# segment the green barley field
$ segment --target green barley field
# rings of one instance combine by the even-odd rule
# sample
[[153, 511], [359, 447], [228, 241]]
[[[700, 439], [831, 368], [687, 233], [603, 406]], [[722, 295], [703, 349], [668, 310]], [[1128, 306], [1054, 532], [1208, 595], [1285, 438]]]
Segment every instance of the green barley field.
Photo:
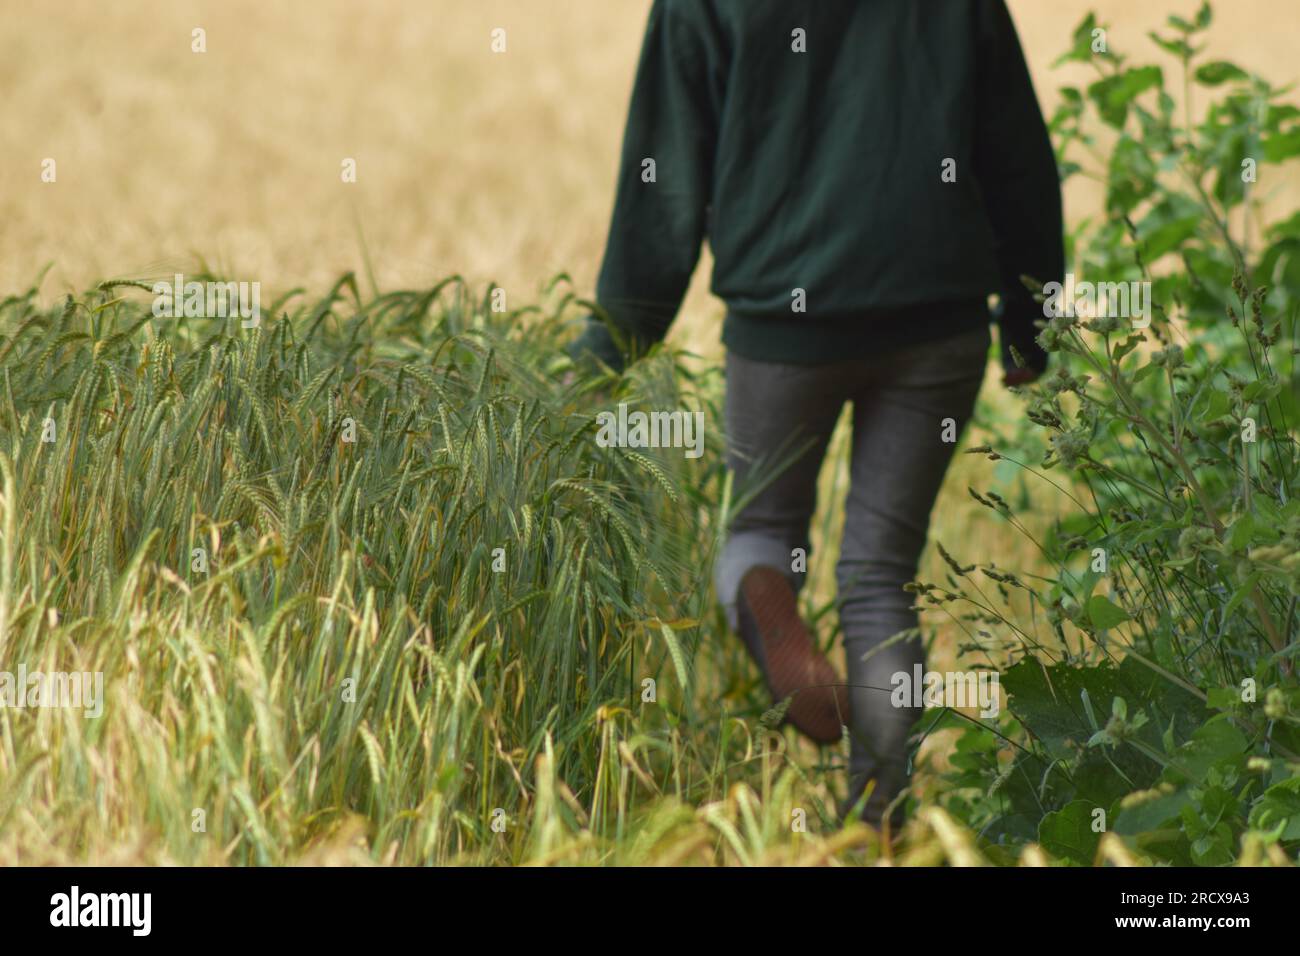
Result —
[[[260, 327], [152, 317], [142, 288], [112, 284], [47, 311], [32, 310], [30, 294], [4, 301], [0, 592], [4, 660], [30, 661], [29, 670], [103, 672], [106, 704], [96, 720], [74, 710], [1, 710], [5, 787], [0, 819], [4, 862], [281, 863], [295, 862], [496, 863], [801, 862], [879, 858], [875, 833], [834, 825], [832, 774], [842, 752], [811, 752], [774, 728], [751, 672], [725, 637], [703, 574], [733, 495], [715, 447], [695, 463], [671, 449], [636, 454], [594, 442], [593, 387], [630, 404], [698, 407], [716, 441], [717, 377], [683, 383], [666, 355], [620, 383], [562, 385], [547, 370], [573, 296], [558, 284], [544, 305], [524, 314], [495, 315], [461, 283], [365, 300], [349, 275], [325, 299], [282, 298]], [[955, 851], [965, 844], [938, 819], [938, 831]], [[791, 831], [792, 811], [807, 813], [808, 833]]]

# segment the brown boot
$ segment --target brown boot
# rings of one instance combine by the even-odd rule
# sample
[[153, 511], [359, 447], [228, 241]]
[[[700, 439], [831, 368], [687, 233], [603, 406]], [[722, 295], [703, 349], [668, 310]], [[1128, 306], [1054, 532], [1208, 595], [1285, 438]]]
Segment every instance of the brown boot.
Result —
[[761, 565], [747, 572], [741, 582], [738, 609], [740, 635], [760, 669], [775, 701], [791, 698], [786, 717], [800, 731], [818, 743], [834, 743], [841, 738], [842, 726], [849, 721], [849, 697], [844, 683], [828, 660], [818, 651], [811, 633], [799, 614], [795, 592], [781, 571]]

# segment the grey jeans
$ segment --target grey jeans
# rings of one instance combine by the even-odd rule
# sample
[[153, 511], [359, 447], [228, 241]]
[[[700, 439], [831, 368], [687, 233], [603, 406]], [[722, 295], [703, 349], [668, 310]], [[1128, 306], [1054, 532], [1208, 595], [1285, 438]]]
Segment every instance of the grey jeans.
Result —
[[872, 779], [876, 784], [863, 816], [878, 823], [886, 807], [908, 783], [908, 735], [920, 711], [891, 706], [892, 676], [925, 661], [920, 639], [897, 642], [865, 659], [866, 654], [902, 630], [918, 626], [911, 595], [902, 588], [914, 578], [927, 537], [930, 515], [959, 436], [971, 416], [988, 360], [991, 333], [985, 324], [969, 332], [860, 359], [816, 366], [757, 362], [728, 352], [725, 408], [729, 465], [734, 471], [737, 494], [788, 462], [736, 515], [715, 570], [715, 585], [734, 629], [739, 582], [748, 569], [763, 564], [783, 570], [797, 591], [804, 575], [793, 570], [795, 548], [811, 558], [809, 528], [816, 504], [816, 481], [831, 435], [845, 402], [853, 402], [850, 480], [837, 573], [839, 615], [846, 652], [851, 699], [850, 805]]

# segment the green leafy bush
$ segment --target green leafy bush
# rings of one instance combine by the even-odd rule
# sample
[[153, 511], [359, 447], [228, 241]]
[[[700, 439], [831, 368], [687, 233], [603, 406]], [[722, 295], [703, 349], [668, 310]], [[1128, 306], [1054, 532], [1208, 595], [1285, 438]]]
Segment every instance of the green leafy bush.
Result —
[[[1028, 395], [1027, 420], [973, 450], [1052, 490], [1062, 510], [1041, 536], [1003, 491], [971, 489], [974, 498], [1033, 536], [1051, 572], [1043, 576], [951, 559], [947, 585], [917, 584], [918, 592], [961, 615], [982, 648], [1004, 651], [1008, 715], [1001, 726], [968, 728], [959, 743], [946, 802], [990, 843], [1007, 850], [1033, 841], [1065, 861], [1093, 863], [1104, 833], [1116, 834], [1145, 860], [1214, 866], [1300, 846], [1300, 694], [1295, 677], [1300, 586], [1300, 490], [1295, 322], [1300, 296], [1300, 215], [1264, 223], [1257, 199], [1279, 180], [1278, 165], [1300, 154], [1300, 110], [1280, 100], [1285, 92], [1229, 62], [1201, 62], [1203, 32], [1212, 20], [1208, 3], [1192, 21], [1170, 17], [1170, 33], [1150, 37], [1181, 68], [1182, 111], [1168, 91], [1164, 66], [1136, 64], [1098, 41], [1104, 34], [1090, 15], [1062, 61], [1086, 63], [1099, 77], [1088, 89], [1067, 88], [1053, 122], [1063, 176], [1093, 175], [1105, 183], [1105, 215], [1083, 222], [1071, 238], [1073, 272], [1102, 283], [1150, 282], [1150, 323], [1113, 314], [1100, 294], [1077, 314], [1048, 315], [1039, 340], [1055, 356], [1053, 369]], [[1209, 94], [1203, 120], [1193, 122], [1197, 99]]]

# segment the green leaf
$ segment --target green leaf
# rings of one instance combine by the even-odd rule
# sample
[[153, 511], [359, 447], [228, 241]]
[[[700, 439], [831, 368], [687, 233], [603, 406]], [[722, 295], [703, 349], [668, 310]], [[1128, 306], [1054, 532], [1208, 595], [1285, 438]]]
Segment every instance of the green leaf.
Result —
[[1104, 630], [1112, 628], [1130, 619], [1127, 613], [1103, 595], [1093, 595], [1086, 604], [1086, 613], [1093, 627], [1099, 630]]
[[1192, 55], [1192, 47], [1185, 39], [1177, 38], [1172, 40], [1163, 38], [1152, 30], [1148, 35], [1151, 40], [1167, 52], [1181, 59], [1188, 58]]
[[1088, 95], [1093, 100], [1105, 122], [1118, 129], [1123, 127], [1129, 103], [1146, 90], [1163, 86], [1163, 71], [1154, 65], [1124, 71], [1096, 82], [1088, 88]]
[[1130, 212], [1143, 200], [1152, 194], [1157, 187], [1157, 171], [1145, 148], [1133, 136], [1123, 135], [1117, 141], [1112, 151], [1109, 164], [1106, 205], [1109, 212], [1121, 216]]
[[1232, 711], [1241, 703], [1241, 692], [1239, 688], [1233, 687], [1215, 687], [1207, 690], [1207, 705], [1215, 710]]
[[1092, 821], [1095, 808], [1089, 801], [1075, 799], [1060, 810], [1046, 814], [1040, 823], [1038, 831], [1038, 841], [1048, 853], [1084, 866], [1090, 865], [1095, 858], [1101, 834], [1093, 830]]
[[1092, 58], [1092, 52], [1093, 32], [1097, 25], [1095, 14], [1089, 13], [1076, 28], [1073, 35], [1071, 49], [1056, 59], [1053, 64], [1053, 69], [1067, 62], [1089, 62]]
[[1134, 384], [1139, 383], [1155, 372], [1163, 369], [1163, 366], [1159, 366], [1152, 363], [1148, 363], [1136, 372], [1133, 377]]
[[1213, 61], [1202, 65], [1195, 72], [1195, 77], [1198, 82], [1208, 86], [1217, 86], [1230, 80], [1249, 80], [1249, 75], [1234, 64], [1226, 61]]
[[1114, 820], [1113, 829], [1116, 834], [1134, 836], [1159, 829], [1170, 820], [1178, 817], [1183, 808], [1191, 803], [1193, 798], [1189, 790], [1181, 789], [1172, 793], [1152, 798], [1122, 808]]
[[1272, 136], [1264, 140], [1261, 144], [1261, 151], [1266, 161], [1273, 163], [1279, 163], [1300, 154], [1300, 127], [1285, 133]]
[[1076, 596], [1079, 601], [1084, 602], [1091, 596], [1097, 584], [1103, 576], [1103, 572], [1095, 571], [1090, 567], [1088, 571], [1083, 574], [1080, 580], [1080, 587]]
[[1115, 362], [1119, 362], [1122, 358], [1134, 349], [1137, 345], [1146, 340], [1145, 335], [1138, 333], [1130, 336], [1122, 342], [1116, 344], [1112, 352], [1112, 358]]
[[1208, 388], [1193, 409], [1192, 416], [1198, 423], [1203, 424], [1223, 418], [1231, 410], [1231, 400], [1227, 392], [1220, 388]]
[[1238, 516], [1231, 524], [1226, 537], [1227, 544], [1232, 551], [1240, 551], [1246, 549], [1253, 539], [1255, 531], [1255, 523], [1253, 515], [1248, 511]]
[[1145, 261], [1150, 262], [1181, 246], [1184, 241], [1196, 235], [1203, 220], [1203, 215], [1181, 219], [1166, 223], [1152, 230], [1148, 235], [1141, 239], [1141, 250]]
[[[1148, 712], [1153, 723], [1141, 728], [1136, 735], [1154, 749], [1160, 749], [1160, 732], [1156, 726], [1171, 726], [1176, 741], [1186, 741], [1206, 718], [1207, 710], [1196, 697], [1135, 660], [1126, 659], [1118, 666], [1077, 667], [1065, 664], [1045, 666], [1037, 660], [1025, 659], [1006, 670], [1001, 683], [1008, 693], [1008, 710], [1042, 743], [1050, 756], [1076, 759], [1079, 747], [1096, 732], [1083, 704], [1084, 694], [1099, 702], [1123, 695], [1133, 709]], [[1134, 776], [1114, 796], [1118, 797], [1153, 780], [1160, 769], [1145, 756], [1135, 756], [1136, 767], [1124, 771]]]
[[1300, 778], [1291, 778], [1268, 788], [1261, 796], [1251, 811], [1249, 817], [1250, 826], [1255, 829], [1268, 830], [1280, 828], [1279, 839], [1288, 840], [1300, 839]]
[[1262, 379], [1252, 382], [1246, 386], [1242, 393], [1243, 400], [1247, 402], [1258, 402], [1267, 403], [1278, 394], [1281, 388], [1280, 380]]
[[1227, 714], [1220, 714], [1213, 717], [1192, 734], [1192, 739], [1181, 747], [1176, 758], [1176, 766], [1190, 775], [1191, 782], [1200, 782], [1211, 768], [1220, 765], [1239, 767], [1244, 766], [1248, 741]]
[[1236, 611], [1256, 586], [1263, 575], [1263, 571], [1254, 571], [1239, 588], [1235, 591], [1222, 612], [1225, 617]]

